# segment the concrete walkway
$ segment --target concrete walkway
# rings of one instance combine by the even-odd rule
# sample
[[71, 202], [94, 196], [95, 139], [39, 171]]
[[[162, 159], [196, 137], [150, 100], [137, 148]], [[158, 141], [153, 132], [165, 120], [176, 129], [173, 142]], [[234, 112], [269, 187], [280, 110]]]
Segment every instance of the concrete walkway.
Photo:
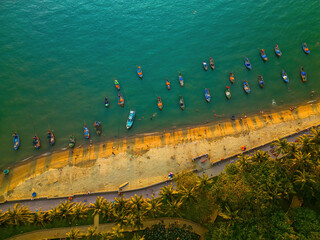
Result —
[[[46, 239], [61, 238], [65, 238], [67, 233], [71, 231], [71, 229], [77, 228], [82, 234], [86, 234], [88, 229], [91, 225], [86, 225], [84, 226], [74, 227], [58, 228], [42, 230], [39, 230], [23, 234], [18, 235], [6, 240], [27, 240]], [[146, 228], [159, 223], [163, 221], [163, 222], [167, 228], [169, 224], [178, 223], [181, 227], [185, 224], [192, 227], [193, 231], [197, 234], [201, 236], [201, 239], [204, 239], [204, 234], [206, 233], [207, 229], [196, 223], [188, 220], [177, 218], [172, 219], [166, 218], [160, 218], [158, 219], [146, 220], [143, 222], [143, 226], [142, 230]], [[110, 223], [106, 224], [100, 224], [97, 229], [97, 231], [102, 233], [107, 232], [113, 232], [112, 228], [116, 227], [114, 223]], [[132, 231], [132, 228], [126, 227], [122, 229], [125, 231]], [[138, 229], [133, 229], [136, 230]]]

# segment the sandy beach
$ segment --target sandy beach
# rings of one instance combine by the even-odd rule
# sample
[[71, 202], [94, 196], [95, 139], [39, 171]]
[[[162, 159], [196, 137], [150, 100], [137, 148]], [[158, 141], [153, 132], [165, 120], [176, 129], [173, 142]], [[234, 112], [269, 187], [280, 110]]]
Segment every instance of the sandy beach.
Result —
[[[122, 183], [129, 182], [124, 190], [134, 189], [147, 186], [168, 179], [169, 172], [176, 173], [184, 170], [205, 169], [212, 163], [241, 152], [241, 147], [245, 145], [249, 149], [288, 135], [303, 129], [320, 124], [320, 102], [299, 106], [294, 111], [286, 110], [274, 113], [261, 113], [240, 119], [209, 123], [202, 126], [190, 127], [158, 133], [141, 135], [131, 138], [114, 140], [89, 146], [58, 152], [20, 163], [10, 169], [10, 174], [6, 176], [1, 172], [0, 177], [0, 201], [26, 199], [31, 199], [31, 192], [36, 192], [38, 197], [47, 197], [70, 196], [75, 194], [117, 190]], [[192, 158], [206, 153], [209, 153], [210, 161], [203, 163], [193, 162]]]

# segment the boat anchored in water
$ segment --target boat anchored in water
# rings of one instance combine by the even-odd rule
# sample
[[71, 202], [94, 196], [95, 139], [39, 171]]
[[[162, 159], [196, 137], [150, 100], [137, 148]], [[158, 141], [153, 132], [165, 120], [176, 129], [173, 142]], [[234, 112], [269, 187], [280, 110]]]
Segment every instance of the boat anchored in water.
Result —
[[252, 68], [251, 64], [248, 58], [246, 56], [244, 59], [244, 63], [247, 69], [249, 70], [253, 69]]
[[115, 79], [114, 80], [114, 84], [117, 90], [120, 91], [120, 86], [119, 82]]
[[265, 49], [261, 49], [260, 51], [260, 55], [263, 61], [266, 62], [268, 60], [267, 56], [265, 52]]
[[137, 73], [140, 79], [144, 78], [143, 77], [143, 75], [142, 71], [141, 66], [138, 66], [137, 69]]
[[261, 88], [265, 87], [264, 86], [264, 83], [263, 76], [259, 75], [258, 78], [258, 83]]
[[69, 148], [73, 148], [75, 146], [76, 140], [74, 135], [73, 135], [69, 137], [69, 145], [68, 143]]
[[166, 82], [166, 86], [169, 91], [171, 88], [170, 82], [167, 77]]
[[276, 44], [274, 48], [275, 53], [277, 57], [281, 57], [282, 53], [280, 50], [279, 46]]
[[95, 121], [93, 125], [94, 125], [97, 135], [101, 135], [102, 129], [101, 122], [97, 121]]
[[53, 146], [55, 142], [55, 138], [52, 130], [49, 130], [48, 133], [47, 137], [49, 145]]
[[204, 60], [203, 62], [203, 67], [206, 72], [207, 70], [207, 64]]
[[34, 135], [33, 140], [33, 145], [35, 149], [39, 149], [41, 145], [40, 140], [38, 136]]
[[212, 57], [210, 57], [209, 63], [212, 70], [216, 69], [215, 68], [215, 66], [214, 61]]
[[211, 99], [211, 94], [210, 96], [209, 89], [207, 88], [205, 88], [204, 97], [205, 95], [205, 100], [209, 103]]
[[131, 110], [130, 111], [126, 124], [126, 128], [129, 129], [131, 128], [134, 122], [136, 112], [135, 114], [135, 111]]
[[289, 79], [287, 74], [285, 70], [282, 70], [281, 75], [284, 82], [287, 83], [289, 82]]
[[185, 108], [185, 106], [184, 101], [182, 96], [180, 94], [179, 99], [179, 105], [181, 110], [184, 110]]
[[245, 79], [243, 82], [243, 88], [245, 92], [245, 93], [249, 94], [250, 92], [250, 88], [248, 83]]
[[122, 108], [124, 105], [124, 99], [121, 93], [119, 91], [118, 96], [118, 103]]
[[13, 146], [14, 150], [18, 150], [18, 149], [20, 145], [20, 139], [18, 135], [19, 134], [14, 133], [13, 136]]
[[306, 54], [310, 54], [310, 50], [305, 42], [304, 44], [303, 42], [302, 46], [303, 50]]
[[110, 104], [107, 97], [105, 97], [105, 102], [104, 103], [106, 108], [107, 108], [111, 105]]
[[301, 78], [303, 82], [306, 82], [307, 80], [307, 75], [303, 67], [301, 67], [300, 72]]
[[185, 86], [184, 85], [184, 80], [180, 72], [179, 73], [179, 82], [181, 87]]
[[91, 138], [90, 137], [90, 133], [88, 128], [85, 123], [84, 128], [84, 137], [87, 139]]
[[229, 99], [231, 98], [231, 94], [230, 87], [228, 86], [226, 86], [225, 93], [226, 98]]
[[162, 101], [160, 97], [157, 97], [157, 103], [159, 110], [162, 110], [163, 109], [163, 105]]
[[233, 72], [230, 72], [229, 77], [230, 82], [233, 83], [235, 82], [235, 77]]

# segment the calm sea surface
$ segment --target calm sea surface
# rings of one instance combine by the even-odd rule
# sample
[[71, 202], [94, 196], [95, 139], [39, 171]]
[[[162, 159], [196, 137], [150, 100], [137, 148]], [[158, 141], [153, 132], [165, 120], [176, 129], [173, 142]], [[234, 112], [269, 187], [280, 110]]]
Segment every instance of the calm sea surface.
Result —
[[[217, 120], [214, 114], [227, 117], [283, 107], [312, 100], [310, 91], [320, 91], [320, 0], [299, 1], [295, 0], [280, 1], [276, 0], [257, 1], [227, 0], [182, 1], [156, 0], [127, 1], [77, 0], [62, 1], [18, 0], [2, 0], [0, 6], [0, 166], [6, 166], [29, 157], [60, 149], [66, 146], [69, 134], [75, 134], [78, 145], [87, 142], [83, 138], [83, 126], [86, 122], [90, 128], [93, 142], [140, 133], [156, 131]], [[126, 107], [122, 108], [117, 105], [117, 92], [113, 84], [114, 77], [119, 80]], [[228, 77], [230, 71], [235, 72], [236, 82], [231, 87], [232, 98], [228, 101], [224, 94], [225, 87], [230, 84]], [[130, 108], [136, 110], [137, 118], [132, 129], [127, 132], [125, 125]], [[45, 137], [49, 128], [54, 130], [57, 139], [55, 147], [49, 147]], [[11, 134], [15, 131], [21, 136], [21, 146], [18, 152], [13, 150]], [[201, 61], [209, 61], [211, 55], [215, 60], [216, 70], [204, 72]], [[103, 121], [103, 135], [97, 138], [92, 125], [95, 120]], [[32, 148], [32, 137], [36, 132], [42, 141], [41, 149], [37, 151]], [[299, 72], [300, 66], [304, 66], [308, 74], [308, 83], [301, 83]], [[252, 94], [246, 96], [242, 88], [243, 79], [248, 79]], [[250, 72], [245, 69], [243, 62], [244, 55], [250, 58], [253, 68]], [[204, 99], [204, 88], [209, 88], [213, 101], [207, 105]], [[281, 69], [286, 69], [291, 82], [285, 85], [281, 78]], [[280, 45], [283, 55], [279, 60], [272, 51], [275, 44]], [[183, 95], [186, 106], [185, 112], [178, 108], [178, 95]], [[269, 60], [264, 64], [259, 55], [260, 48], [266, 49]], [[263, 75], [266, 88], [260, 89], [256, 80], [259, 74]], [[164, 107], [162, 113], [157, 109], [156, 96], [162, 97]], [[141, 81], [136, 73], [136, 65], [142, 65], [144, 77]], [[311, 55], [304, 55], [301, 46], [306, 41], [311, 51]], [[183, 74], [185, 85], [182, 89], [178, 82], [178, 71]], [[109, 109], [104, 108], [104, 95], [109, 97], [111, 104]], [[171, 81], [172, 88], [169, 92], [165, 86], [166, 77]], [[157, 117], [150, 120], [155, 112]], [[272, 105], [272, 99], [277, 103]]]

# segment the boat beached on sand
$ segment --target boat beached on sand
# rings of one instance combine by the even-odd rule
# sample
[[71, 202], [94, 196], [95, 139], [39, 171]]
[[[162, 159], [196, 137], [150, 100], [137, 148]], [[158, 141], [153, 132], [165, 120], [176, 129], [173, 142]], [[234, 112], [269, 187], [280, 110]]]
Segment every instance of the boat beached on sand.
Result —
[[205, 88], [204, 97], [205, 95], [205, 100], [209, 103], [211, 99], [211, 94], [210, 96], [209, 89], [207, 88]]
[[13, 146], [14, 150], [18, 150], [18, 149], [20, 145], [20, 140], [19, 136], [15, 133], [13, 135]]
[[39, 149], [41, 145], [39, 137], [38, 137], [35, 135], [34, 134], [33, 141], [33, 145], [35, 149]]
[[88, 128], [85, 123], [84, 128], [84, 137], [87, 139], [91, 138], [90, 137], [90, 133]]
[[215, 66], [214, 61], [212, 57], [210, 57], [209, 63], [212, 70], [216, 69], [215, 68]]
[[245, 93], [249, 94], [250, 92], [250, 88], [248, 83], [245, 79], [243, 82], [243, 88], [245, 92]]
[[307, 75], [303, 67], [301, 67], [300, 72], [301, 78], [303, 82], [306, 82], [307, 80]]
[[303, 43], [302, 46], [303, 50], [306, 54], [310, 54], [310, 49], [308, 48], [306, 43]]
[[244, 57], [244, 63], [247, 69], [249, 70], [253, 69], [252, 68], [251, 64], [248, 58], [246, 57]]
[[282, 53], [280, 50], [279, 46], [276, 44], [274, 48], [274, 49], [276, 56], [281, 57]]
[[182, 96], [180, 94], [179, 99], [179, 105], [182, 111], [183, 109], [184, 111], [185, 106], [184, 101]]
[[258, 78], [258, 83], [261, 88], [265, 87], [264, 86], [264, 83], [263, 76], [259, 75]]
[[163, 109], [163, 105], [162, 101], [160, 97], [157, 97], [157, 103], [159, 110], [162, 110]]
[[231, 94], [230, 87], [228, 86], [226, 86], [225, 93], [227, 99], [230, 99], [231, 98]]
[[140, 79], [144, 78], [143, 77], [143, 75], [142, 71], [141, 66], [138, 66], [137, 69], [137, 73]]
[[131, 110], [130, 111], [126, 124], [126, 128], [129, 129], [132, 127], [135, 117], [135, 111]]
[[48, 133], [47, 137], [48, 141], [48, 143], [52, 146], [53, 146], [55, 142], [55, 138], [52, 130], [49, 130]]
[[119, 91], [118, 96], [118, 103], [122, 108], [124, 105], [124, 99], [121, 93]]
[[184, 81], [182, 76], [180, 72], [179, 73], [179, 82], [181, 87], [185, 86], [184, 85]]
[[166, 86], [169, 91], [171, 88], [170, 82], [167, 77], [166, 82]]
[[229, 77], [230, 82], [233, 83], [235, 82], [235, 77], [233, 72], [230, 72]]
[[286, 70], [282, 70], [282, 71], [281, 75], [284, 82], [287, 83], [289, 82], [289, 79], [286, 72], [284, 71]]
[[265, 62], [269, 59], [267, 57], [264, 49], [261, 49], [260, 51], [260, 55], [263, 61]]
[[203, 67], [206, 72], [207, 70], [207, 64], [204, 60], [203, 62]]

